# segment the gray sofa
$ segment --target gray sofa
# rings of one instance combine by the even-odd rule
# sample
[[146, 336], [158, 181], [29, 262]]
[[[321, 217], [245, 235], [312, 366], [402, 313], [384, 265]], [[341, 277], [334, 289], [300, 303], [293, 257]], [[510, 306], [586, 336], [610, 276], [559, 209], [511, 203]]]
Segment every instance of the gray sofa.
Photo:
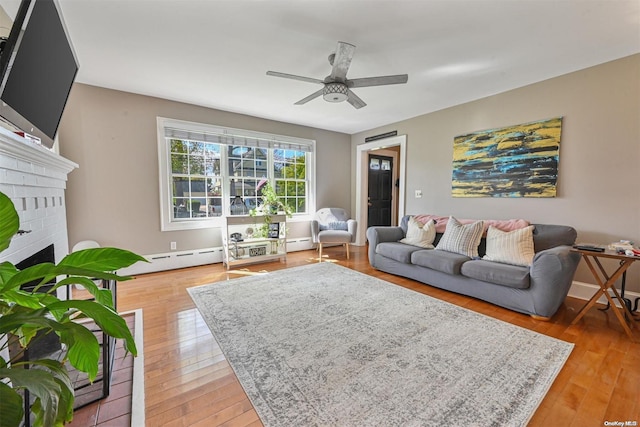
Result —
[[[571, 246], [575, 241], [577, 233], [573, 227], [557, 225], [536, 224], [533, 233], [535, 256], [531, 267], [524, 267], [471, 258], [466, 256], [446, 251], [422, 248], [398, 242], [406, 236], [409, 216], [404, 216], [399, 227], [368, 227], [366, 234], [369, 244], [368, 253], [370, 264], [378, 270], [413, 279], [432, 286], [477, 298], [515, 311], [531, 315], [536, 318], [546, 320], [553, 316], [565, 299], [571, 285], [580, 257], [579, 253], [570, 252]], [[479, 255], [484, 256], [485, 242], [484, 236], [479, 247]], [[434, 246], [443, 234], [437, 233]]]

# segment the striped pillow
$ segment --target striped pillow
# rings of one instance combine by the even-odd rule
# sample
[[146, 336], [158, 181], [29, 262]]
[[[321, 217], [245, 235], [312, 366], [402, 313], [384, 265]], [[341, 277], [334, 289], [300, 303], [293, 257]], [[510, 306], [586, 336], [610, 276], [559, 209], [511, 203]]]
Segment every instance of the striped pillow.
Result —
[[534, 249], [533, 232], [534, 226], [530, 226], [520, 229], [508, 232], [503, 231], [497, 228], [490, 226], [487, 232], [486, 243], [486, 253], [483, 259], [485, 260], [515, 265], [522, 266], [531, 266], [535, 254]]
[[473, 258], [479, 258], [478, 248], [484, 229], [483, 221], [479, 221], [469, 224], [462, 224], [455, 218], [450, 216], [444, 233], [435, 249], [458, 253]]

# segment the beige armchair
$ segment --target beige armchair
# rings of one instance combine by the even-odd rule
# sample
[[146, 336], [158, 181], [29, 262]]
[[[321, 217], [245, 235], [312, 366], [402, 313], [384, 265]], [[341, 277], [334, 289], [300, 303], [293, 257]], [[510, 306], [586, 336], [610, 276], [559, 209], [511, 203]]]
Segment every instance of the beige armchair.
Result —
[[341, 208], [322, 208], [316, 212], [315, 218], [311, 222], [311, 229], [312, 241], [318, 245], [320, 262], [322, 259], [323, 244], [342, 244], [345, 246], [347, 259], [349, 259], [349, 244], [354, 243], [356, 238], [357, 226], [357, 221], [350, 218], [348, 212]]

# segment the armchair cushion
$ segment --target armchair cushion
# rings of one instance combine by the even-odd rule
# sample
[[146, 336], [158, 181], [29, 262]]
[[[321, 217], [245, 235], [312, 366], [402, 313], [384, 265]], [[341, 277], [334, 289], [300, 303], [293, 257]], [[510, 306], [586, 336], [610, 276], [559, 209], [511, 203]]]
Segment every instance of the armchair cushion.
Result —
[[317, 242], [322, 243], [352, 243], [352, 236], [349, 232], [342, 230], [322, 230], [318, 235]]

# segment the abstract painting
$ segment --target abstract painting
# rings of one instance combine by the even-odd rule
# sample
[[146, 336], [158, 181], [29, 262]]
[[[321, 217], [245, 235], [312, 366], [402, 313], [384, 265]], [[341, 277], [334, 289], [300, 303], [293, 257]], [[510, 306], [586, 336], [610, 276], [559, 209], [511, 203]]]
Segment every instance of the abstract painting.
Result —
[[501, 128], [479, 131], [454, 137], [453, 158], [452, 197], [556, 197], [556, 191], [562, 121], [562, 117], [550, 119]]

